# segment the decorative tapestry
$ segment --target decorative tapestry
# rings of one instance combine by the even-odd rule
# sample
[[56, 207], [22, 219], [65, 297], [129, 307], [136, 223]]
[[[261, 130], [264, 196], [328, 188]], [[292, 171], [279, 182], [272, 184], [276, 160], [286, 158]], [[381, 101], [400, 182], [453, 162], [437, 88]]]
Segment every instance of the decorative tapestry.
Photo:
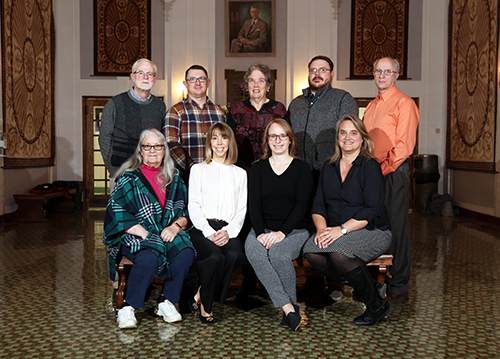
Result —
[[95, 51], [94, 55], [95, 63], [94, 75], [129, 76], [132, 65], [135, 61], [141, 58], [150, 58], [150, 0], [94, 0], [94, 39]]
[[389, 57], [396, 58], [400, 64], [400, 74], [399, 79], [407, 79], [407, 56], [408, 0], [352, 0], [351, 59], [350, 78], [356, 79], [362, 79], [373, 78], [373, 64], [376, 59], [383, 57]]
[[1, 5], [2, 27], [2, 84], [4, 131], [7, 136], [7, 146], [5, 153], [4, 168], [17, 168], [43, 166], [53, 166], [55, 157], [54, 72], [55, 55], [54, 22], [52, 0], [2, 0]]
[[457, 169], [481, 171], [494, 171], [495, 167], [497, 95], [498, 45], [498, 2], [481, 0], [452, 0], [449, 5], [448, 52], [448, 101], [447, 122], [446, 167]]

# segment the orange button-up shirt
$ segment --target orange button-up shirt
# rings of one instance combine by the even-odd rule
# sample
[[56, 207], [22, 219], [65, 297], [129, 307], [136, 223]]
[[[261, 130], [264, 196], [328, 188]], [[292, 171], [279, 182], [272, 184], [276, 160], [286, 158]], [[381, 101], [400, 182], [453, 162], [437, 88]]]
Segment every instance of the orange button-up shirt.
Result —
[[396, 170], [412, 153], [416, 143], [416, 135], [419, 119], [419, 111], [413, 99], [399, 91], [395, 86], [394, 86], [381, 95], [379, 93], [375, 99], [369, 103], [364, 114], [363, 121], [369, 134], [374, 142], [375, 147], [374, 154], [381, 166], [382, 172], [384, 176]]

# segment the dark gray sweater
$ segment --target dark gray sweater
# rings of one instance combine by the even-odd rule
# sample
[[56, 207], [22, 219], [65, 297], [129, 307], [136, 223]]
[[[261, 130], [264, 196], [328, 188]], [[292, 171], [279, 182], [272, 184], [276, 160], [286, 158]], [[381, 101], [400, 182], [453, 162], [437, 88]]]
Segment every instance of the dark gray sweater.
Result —
[[163, 101], [152, 95], [148, 101], [140, 102], [131, 97], [129, 90], [112, 98], [105, 106], [102, 114], [99, 141], [102, 156], [107, 169], [112, 177], [123, 163], [133, 154], [138, 143], [140, 133], [145, 129], [154, 128], [162, 131], [162, 124], [166, 111], [166, 106]]
[[325, 161], [334, 154], [336, 138], [335, 129], [338, 120], [347, 115], [354, 115], [358, 116], [358, 107], [353, 97], [346, 91], [328, 86], [320, 95], [314, 104], [310, 107], [310, 98], [312, 98], [309, 88], [303, 90], [303, 95], [298, 96], [290, 103], [287, 115], [290, 121], [292, 127], [297, 136], [298, 144], [300, 151], [300, 155], [310, 166], [313, 170], [320, 171]]

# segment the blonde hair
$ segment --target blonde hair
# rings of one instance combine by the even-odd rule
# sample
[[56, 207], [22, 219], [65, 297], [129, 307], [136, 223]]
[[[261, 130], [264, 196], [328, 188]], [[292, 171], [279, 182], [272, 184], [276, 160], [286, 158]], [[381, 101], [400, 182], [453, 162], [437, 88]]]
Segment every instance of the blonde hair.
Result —
[[260, 160], [267, 159], [272, 156], [272, 152], [269, 146], [269, 131], [270, 127], [274, 124], [280, 125], [288, 136], [290, 141], [289, 150], [289, 155], [294, 158], [298, 158], [298, 148], [296, 136], [292, 128], [286, 120], [279, 118], [274, 119], [267, 125], [263, 135], [261, 148], [262, 148], [263, 155], [258, 159]]
[[338, 161], [342, 157], [342, 153], [339, 142], [339, 132], [341, 124], [347, 121], [351, 121], [354, 126], [362, 138], [362, 144], [360, 150], [360, 154], [364, 156], [366, 159], [370, 159], [375, 158], [373, 155], [374, 145], [372, 140], [368, 133], [364, 124], [359, 118], [358, 116], [352, 115], [348, 115], [339, 120], [336, 125], [336, 136], [335, 151], [334, 155], [330, 159], [329, 164]]
[[[166, 140], [163, 134], [158, 129], [147, 129], [141, 132], [139, 141], [133, 155], [126, 161], [121, 166], [112, 180], [113, 185], [118, 176], [125, 172], [132, 172], [139, 168], [143, 163], [143, 159], [141, 153], [142, 145], [145, 138], [150, 134], [155, 134], [157, 138], [164, 146], [164, 154], [162, 168], [158, 174], [156, 179], [158, 184], [163, 188], [168, 186], [172, 181], [175, 171], [174, 161], [172, 160]], [[163, 181], [159, 181], [163, 175]]]
[[236, 139], [234, 134], [230, 126], [225, 123], [221, 122], [217, 122], [211, 126], [209, 130], [206, 138], [205, 149], [205, 163], [211, 163], [213, 156], [213, 152], [211, 144], [211, 140], [214, 135], [214, 131], [219, 131], [221, 135], [227, 137], [229, 141], [229, 145], [228, 150], [226, 154], [226, 158], [224, 162], [225, 165], [230, 165], [236, 163], [238, 158], [238, 151]]

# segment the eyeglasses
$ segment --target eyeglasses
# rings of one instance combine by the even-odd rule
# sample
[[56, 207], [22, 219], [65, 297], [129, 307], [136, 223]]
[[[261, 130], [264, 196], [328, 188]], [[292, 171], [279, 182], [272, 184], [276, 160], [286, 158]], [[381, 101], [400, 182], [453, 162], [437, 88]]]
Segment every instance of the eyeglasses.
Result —
[[281, 134], [279, 135], [275, 134], [271, 134], [269, 135], [268, 136], [269, 140], [274, 141], [276, 141], [278, 138], [283, 141], [287, 139], [288, 138], [288, 134]]
[[133, 72], [135, 74], [139, 76], [140, 77], [146, 77], [144, 76], [151, 77], [156, 77], [156, 73], [150, 72], [145, 72], [141, 70]]
[[208, 78], [206, 77], [198, 77], [200, 78], [193, 77], [189, 77], [191, 78], [187, 78], [186, 81], [190, 83], [197, 83], [195, 82], [200, 81], [202, 83], [203, 83], [207, 82]]
[[255, 84], [253, 83], [258, 83], [260, 85], [264, 84], [265, 82], [266, 84], [266, 80], [264, 79], [255, 79], [255, 80], [251, 78], [249, 78], [248, 81], [248, 83]]
[[150, 151], [153, 148], [158, 151], [162, 150], [164, 147], [164, 145], [162, 144], [151, 145], [145, 144], [147, 145], [141, 145], [142, 149], [146, 151]]
[[383, 70], [381, 69], [377, 69], [373, 71], [374, 74], [380, 76], [382, 73], [387, 76], [398, 72], [388, 69]]
[[330, 69], [328, 68], [322, 68], [316, 69], [318, 68], [310, 68], [309, 71], [310, 74], [322, 73], [330, 72]]

